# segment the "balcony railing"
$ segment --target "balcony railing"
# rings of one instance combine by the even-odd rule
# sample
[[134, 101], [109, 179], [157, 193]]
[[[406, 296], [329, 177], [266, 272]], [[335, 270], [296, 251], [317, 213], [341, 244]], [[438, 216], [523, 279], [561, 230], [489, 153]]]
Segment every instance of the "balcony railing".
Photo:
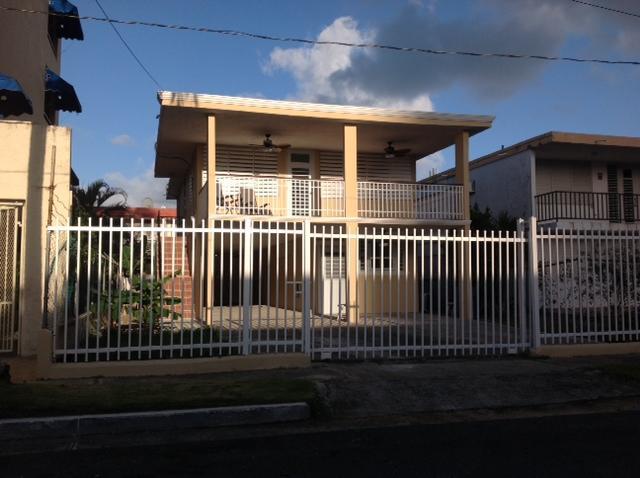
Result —
[[536, 196], [537, 217], [539, 221], [561, 220], [588, 220], [618, 222], [631, 222], [640, 221], [640, 195], [628, 193], [605, 193], [587, 192], [556, 191]]
[[463, 188], [459, 185], [439, 185], [411, 183], [358, 182], [358, 207], [360, 217], [389, 219], [393, 218], [429, 220], [460, 220], [464, 218], [463, 203]]
[[336, 217], [344, 216], [345, 208], [344, 182], [337, 180], [320, 180], [289, 178], [237, 176], [218, 176], [216, 180], [217, 184], [217, 214], [268, 216]]
[[[340, 180], [321, 180], [290, 178], [239, 176], [230, 176], [216, 177], [217, 189], [216, 213], [227, 215], [270, 216], [288, 217], [292, 216], [309, 217], [345, 217], [345, 182]], [[458, 220], [463, 219], [462, 187], [457, 185], [437, 185], [410, 183], [391, 183], [360, 181], [357, 186], [358, 206], [358, 216], [365, 218], [434, 220]]]

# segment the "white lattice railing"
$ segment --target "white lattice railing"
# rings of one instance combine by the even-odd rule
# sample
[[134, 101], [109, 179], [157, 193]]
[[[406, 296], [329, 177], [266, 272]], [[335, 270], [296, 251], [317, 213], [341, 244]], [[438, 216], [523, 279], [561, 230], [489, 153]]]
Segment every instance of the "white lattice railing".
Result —
[[289, 178], [232, 176], [217, 176], [216, 181], [218, 189], [217, 194], [217, 214], [264, 216], [292, 216], [315, 217], [323, 216], [334, 217], [344, 216], [344, 182], [337, 180], [320, 180]]

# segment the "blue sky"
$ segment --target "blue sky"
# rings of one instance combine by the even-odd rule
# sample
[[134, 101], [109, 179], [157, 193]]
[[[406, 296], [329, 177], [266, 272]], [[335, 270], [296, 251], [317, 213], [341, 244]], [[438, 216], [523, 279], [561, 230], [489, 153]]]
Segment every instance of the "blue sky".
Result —
[[[640, 66], [600, 66], [536, 61], [471, 59], [462, 57], [440, 59], [416, 54], [363, 52], [337, 47], [316, 48], [200, 33], [121, 26], [120, 31], [165, 90], [413, 108], [431, 108], [443, 112], [496, 115], [493, 129], [472, 138], [471, 155], [476, 157], [537, 134], [554, 130], [640, 136]], [[111, 17], [243, 30], [285, 36], [349, 40], [368, 40], [434, 48], [640, 59], [640, 20], [557, 0], [392, 0], [290, 1], [136, 0], [101, 0]], [[81, 114], [62, 114], [61, 123], [73, 127], [73, 165], [83, 184], [100, 177], [129, 190], [132, 206], [149, 197], [161, 205], [164, 181], [152, 179], [158, 107], [155, 86], [133, 60], [107, 24], [84, 21], [85, 42], [64, 41], [62, 76], [74, 85], [84, 108]], [[452, 163], [450, 150], [420, 166], [422, 171], [435, 167], [441, 171]], [[82, 15], [103, 16], [93, 0], [74, 0]], [[633, 11], [636, 0], [612, 0], [606, 3]]]

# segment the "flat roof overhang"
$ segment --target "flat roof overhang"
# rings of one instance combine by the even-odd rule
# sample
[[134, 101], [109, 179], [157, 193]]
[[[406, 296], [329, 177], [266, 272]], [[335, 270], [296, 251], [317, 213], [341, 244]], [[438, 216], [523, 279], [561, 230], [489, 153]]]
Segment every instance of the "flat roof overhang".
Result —
[[160, 92], [158, 98], [161, 105], [159, 120], [155, 169], [155, 177], [170, 177], [183, 174], [192, 160], [195, 145], [207, 143], [207, 116], [216, 115], [216, 140], [218, 144], [237, 145], [260, 145], [266, 133], [271, 133], [275, 144], [290, 144], [293, 150], [311, 150], [342, 151], [343, 124], [353, 124], [358, 126], [358, 150], [365, 153], [382, 153], [388, 141], [392, 141], [397, 149], [411, 148], [410, 155], [416, 160], [454, 144], [456, 136], [466, 130], [471, 136], [491, 127], [493, 117], [393, 110], [387, 109], [318, 104], [183, 93]]
[[[623, 163], [640, 162], [640, 137], [631, 137], [621, 136], [551, 131], [528, 139], [470, 161], [470, 170], [510, 157], [528, 150], [534, 151], [537, 159], [550, 160], [605, 161], [614, 161]], [[451, 177], [456, 173], [452, 168], [422, 181], [424, 182], [436, 182]]]

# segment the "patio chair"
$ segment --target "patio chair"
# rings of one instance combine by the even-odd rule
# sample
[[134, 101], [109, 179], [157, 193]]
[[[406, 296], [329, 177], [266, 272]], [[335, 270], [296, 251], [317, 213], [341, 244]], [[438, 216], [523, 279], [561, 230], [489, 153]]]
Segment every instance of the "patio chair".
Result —
[[224, 211], [224, 213], [229, 214], [234, 213], [238, 205], [238, 199], [236, 196], [227, 194], [226, 196], [222, 189], [222, 185], [218, 184], [217, 190], [216, 201], [216, 205], [219, 211]]
[[254, 189], [241, 187], [239, 191], [239, 196], [238, 200], [239, 204], [239, 208], [244, 214], [251, 215], [272, 215], [270, 207], [268, 203], [258, 206]]

